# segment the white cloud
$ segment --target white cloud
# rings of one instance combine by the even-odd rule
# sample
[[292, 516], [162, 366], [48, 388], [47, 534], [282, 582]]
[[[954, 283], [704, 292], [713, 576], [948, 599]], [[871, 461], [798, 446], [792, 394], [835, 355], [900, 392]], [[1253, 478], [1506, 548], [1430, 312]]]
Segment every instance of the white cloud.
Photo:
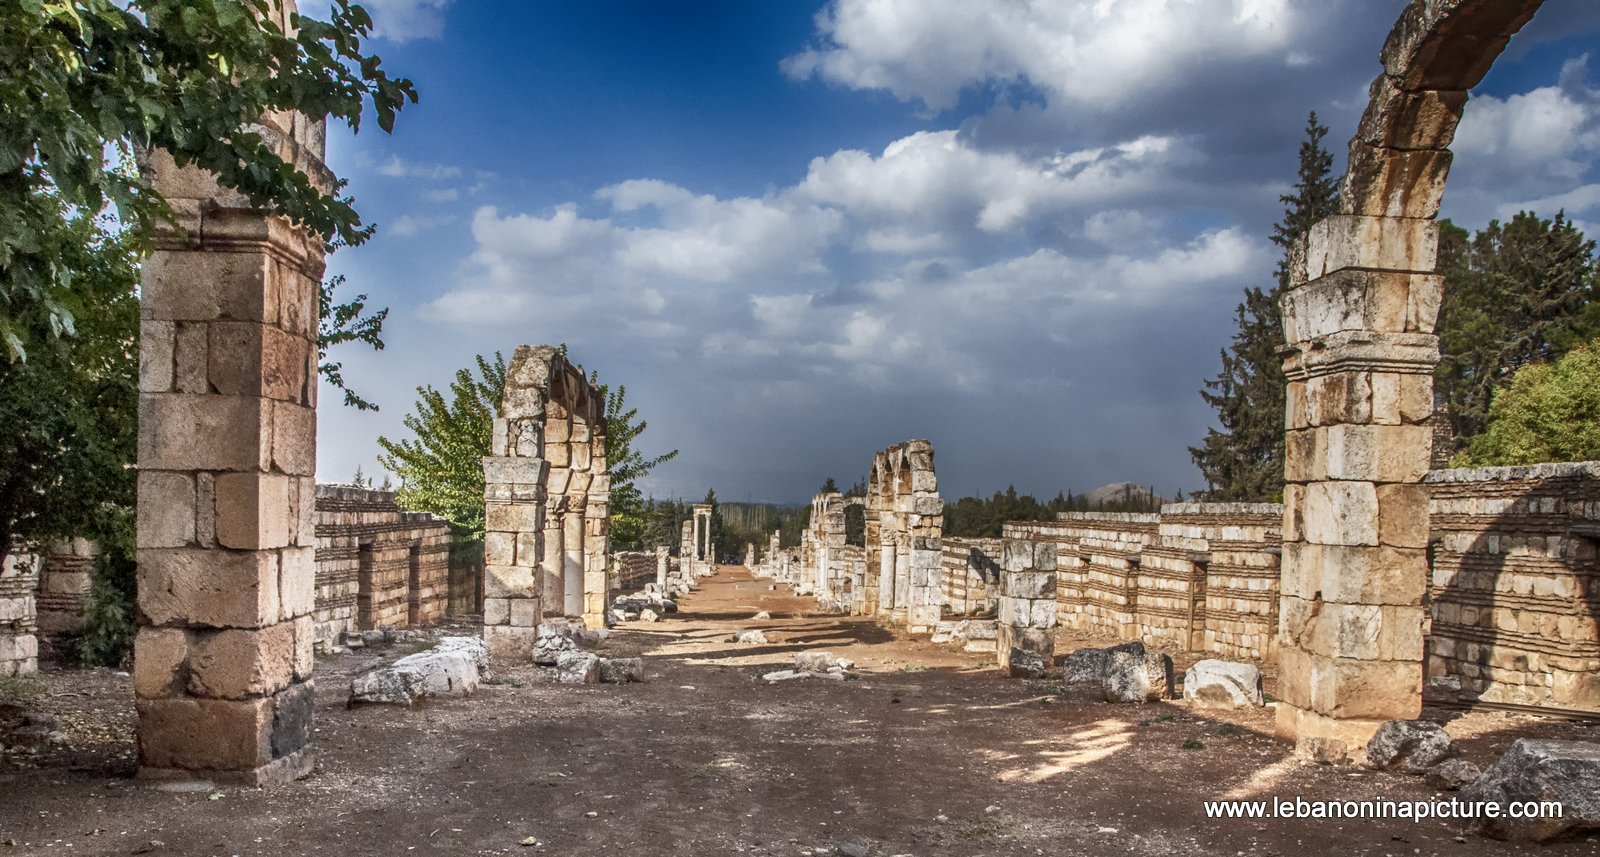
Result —
[[393, 155], [377, 167], [379, 174], [387, 177], [400, 178], [411, 178], [431, 180], [440, 180], [460, 177], [462, 173], [461, 168], [449, 165], [416, 163], [405, 160], [397, 155]]
[[386, 231], [390, 235], [397, 237], [415, 237], [427, 233], [452, 222], [456, 219], [453, 215], [405, 215], [397, 218], [390, 223]]
[[968, 0], [836, 0], [816, 18], [821, 43], [783, 61], [783, 71], [796, 78], [816, 77], [855, 88], [887, 90], [904, 101], [919, 101], [935, 110], [951, 108], [967, 87], [1026, 81], [1056, 97], [1086, 104], [1109, 105], [1153, 85], [1169, 85], [1181, 79], [1185, 70], [1226, 56], [1232, 60], [1266, 56], [1279, 57], [1284, 64], [1306, 63], [1297, 40], [1302, 32], [1299, 10], [1287, 0], [1138, 0], [972, 2]]
[[397, 42], [419, 39], [439, 38], [443, 32], [445, 20], [445, 11], [453, 0], [361, 0], [361, 5], [366, 7], [374, 22], [374, 35]]

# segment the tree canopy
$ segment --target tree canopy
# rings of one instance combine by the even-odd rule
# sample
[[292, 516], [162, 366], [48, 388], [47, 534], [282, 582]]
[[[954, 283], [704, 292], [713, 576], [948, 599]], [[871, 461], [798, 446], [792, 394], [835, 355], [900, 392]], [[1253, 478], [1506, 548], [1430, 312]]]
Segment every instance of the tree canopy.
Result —
[[1577, 345], [1556, 361], [1527, 364], [1515, 372], [1508, 387], [1493, 394], [1487, 428], [1472, 439], [1468, 450], [1453, 463], [1464, 466], [1501, 466], [1600, 459], [1600, 341]]
[[62, 209], [94, 215], [112, 205], [134, 244], [159, 220], [171, 216], [168, 204], [130, 164], [135, 149], [166, 149], [179, 166], [193, 164], [215, 173], [222, 185], [240, 191], [255, 205], [275, 209], [330, 241], [359, 244], [370, 235], [349, 198], [326, 193], [277, 154], [257, 123], [275, 110], [331, 117], [359, 130], [364, 112], [372, 108], [382, 129], [391, 130], [397, 110], [417, 97], [409, 80], [390, 78], [361, 42], [373, 25], [365, 10], [344, 0], [332, 0], [328, 22], [294, 14], [286, 29], [274, 20], [269, 0], [17, 0], [0, 5], [0, 346], [11, 361], [23, 360], [44, 341], [72, 333], [94, 305], [74, 283], [75, 271], [65, 263], [76, 236]]

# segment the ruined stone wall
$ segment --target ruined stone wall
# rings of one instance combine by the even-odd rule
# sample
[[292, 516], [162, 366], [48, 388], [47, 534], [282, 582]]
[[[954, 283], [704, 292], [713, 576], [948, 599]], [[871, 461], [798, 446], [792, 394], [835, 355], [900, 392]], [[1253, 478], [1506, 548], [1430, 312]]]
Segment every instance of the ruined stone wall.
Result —
[[34, 554], [11, 553], [0, 559], [0, 677], [37, 672], [38, 650], [35, 597], [40, 559]]
[[1159, 513], [1063, 513], [1056, 522], [1010, 522], [1005, 527], [1006, 537], [1025, 537], [1051, 542], [1057, 547], [1058, 602], [1062, 627], [1096, 636], [1164, 640], [1190, 650], [1247, 658], [1270, 657], [1276, 650], [1279, 552], [1281, 543], [1281, 507], [1270, 504], [1166, 504]]
[[86, 539], [78, 538], [53, 544], [43, 557], [36, 594], [38, 636], [42, 642], [82, 630], [84, 623], [83, 612], [92, 583], [94, 566], [99, 552], [98, 544]]
[[481, 615], [482, 611], [484, 562], [481, 543], [471, 543], [470, 550], [460, 544], [453, 544], [448, 563], [448, 593], [447, 614], [453, 616]]
[[1156, 539], [1160, 516], [1156, 514], [1122, 513], [1073, 513], [1062, 513], [1056, 522], [1010, 522], [1004, 526], [1004, 537], [1037, 539], [1054, 543], [1057, 549], [1058, 593], [1061, 626], [1073, 630], [1105, 637], [1136, 637], [1142, 633], [1136, 619], [1139, 568], [1145, 547]]
[[[1431, 471], [1423, 480], [1430, 490], [1432, 572], [1427, 591], [1432, 630], [1426, 644], [1426, 674], [1431, 678], [1455, 678], [1464, 700], [1600, 711], [1600, 566], [1597, 562], [1597, 541], [1600, 537], [1600, 461], [1587, 463]], [[1434, 681], [1429, 686], [1447, 688], [1455, 683]]]
[[646, 585], [657, 582], [658, 559], [656, 551], [623, 551], [612, 554], [612, 563], [615, 570], [615, 589], [624, 593], [636, 592], [644, 589]]
[[1001, 588], [1001, 539], [947, 537], [943, 539], [941, 554], [941, 590], [943, 612], [957, 616], [988, 616], [997, 611]]
[[317, 644], [326, 646], [338, 642], [339, 635], [382, 627], [427, 624], [443, 620], [448, 606], [450, 533], [446, 521], [430, 514], [404, 511], [395, 504], [393, 492], [365, 489], [354, 485], [316, 485], [316, 595], [314, 615]]

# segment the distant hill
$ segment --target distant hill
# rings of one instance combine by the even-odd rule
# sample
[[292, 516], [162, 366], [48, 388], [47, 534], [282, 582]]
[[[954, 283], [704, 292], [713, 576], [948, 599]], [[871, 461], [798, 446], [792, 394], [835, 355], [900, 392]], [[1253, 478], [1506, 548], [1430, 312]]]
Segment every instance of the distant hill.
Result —
[[1128, 501], [1143, 501], [1158, 505], [1167, 502], [1166, 499], [1154, 494], [1149, 487], [1129, 482], [1120, 482], [1100, 486], [1081, 495], [1091, 506], [1100, 506]]

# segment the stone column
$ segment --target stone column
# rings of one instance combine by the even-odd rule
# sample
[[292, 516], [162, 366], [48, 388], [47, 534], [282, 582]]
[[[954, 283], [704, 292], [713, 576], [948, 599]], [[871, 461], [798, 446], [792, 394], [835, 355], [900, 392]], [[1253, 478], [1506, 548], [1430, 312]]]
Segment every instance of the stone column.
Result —
[[1014, 677], [1037, 678], [1053, 665], [1054, 637], [1057, 620], [1056, 590], [1057, 582], [1055, 546], [1049, 542], [1020, 539], [1005, 539], [1002, 548], [1002, 588], [999, 602], [997, 650], [1002, 659], [1001, 667]]
[[584, 560], [585, 511], [587, 507], [587, 497], [583, 495], [568, 495], [566, 512], [563, 523], [563, 614], [569, 617], [580, 617], [583, 612], [582, 594], [583, 590]]
[[1297, 283], [1283, 300], [1285, 328], [1292, 348], [1284, 363], [1288, 379], [1282, 579], [1279, 734], [1297, 741], [1303, 754], [1327, 759], [1359, 756], [1369, 737], [1385, 720], [1415, 718], [1420, 712], [1429, 526], [1426, 488], [1419, 483], [1431, 460], [1432, 373], [1439, 357], [1433, 327], [1441, 296], [1441, 278], [1431, 273], [1439, 228], [1431, 218], [1334, 216], [1311, 228]]
[[[178, 168], [165, 152], [144, 153], [140, 167], [175, 209], [178, 229], [161, 226], [142, 270], [138, 466], [136, 691], [141, 774], [261, 785], [289, 781], [312, 770], [314, 523], [318, 305], [324, 258], [322, 240], [282, 218], [256, 209], [197, 168]], [[332, 186], [323, 158], [323, 123], [292, 114], [265, 116], [258, 130], [278, 154], [324, 188]]]
[[585, 518], [584, 551], [585, 560], [582, 599], [582, 615], [588, 627], [604, 627], [611, 597], [608, 573], [609, 533], [608, 523], [609, 503], [608, 488], [603, 484], [608, 478], [599, 475], [591, 486]]
[[563, 528], [568, 509], [566, 495], [553, 495], [547, 502], [544, 512], [543, 540], [540, 564], [540, 575], [544, 617], [564, 616], [565, 595], [564, 572], [565, 538]]

